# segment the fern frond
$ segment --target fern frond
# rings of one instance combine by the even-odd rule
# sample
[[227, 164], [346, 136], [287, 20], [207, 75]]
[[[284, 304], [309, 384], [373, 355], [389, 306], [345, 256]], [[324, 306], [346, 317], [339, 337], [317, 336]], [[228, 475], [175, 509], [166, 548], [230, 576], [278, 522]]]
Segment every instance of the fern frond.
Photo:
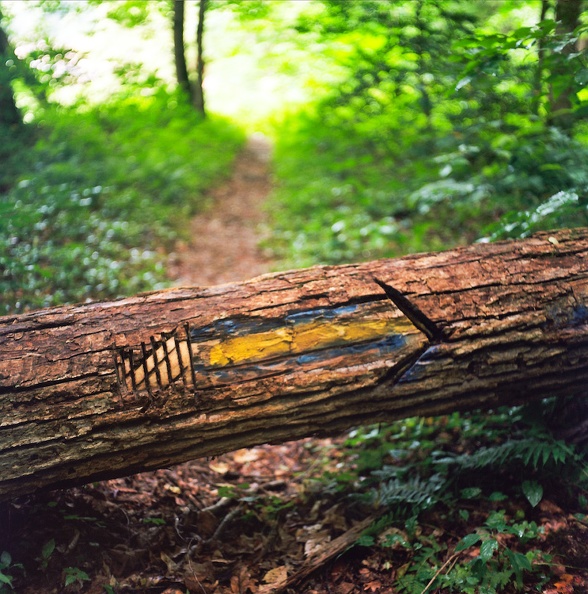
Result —
[[531, 465], [534, 470], [552, 463], [557, 464], [564, 464], [572, 459], [577, 460], [578, 456], [570, 446], [563, 441], [554, 439], [546, 435], [536, 436], [519, 439], [511, 439], [495, 446], [483, 447], [471, 453], [454, 456], [446, 456], [435, 460], [435, 464], [445, 464], [458, 466], [463, 469], [480, 469], [495, 466], [501, 466], [518, 461], [527, 467]]
[[424, 479], [418, 476], [407, 480], [394, 479], [382, 484], [378, 492], [379, 503], [386, 506], [408, 504], [415, 511], [420, 511], [428, 508], [435, 504], [439, 499], [440, 492], [447, 482], [441, 475], [437, 475]]

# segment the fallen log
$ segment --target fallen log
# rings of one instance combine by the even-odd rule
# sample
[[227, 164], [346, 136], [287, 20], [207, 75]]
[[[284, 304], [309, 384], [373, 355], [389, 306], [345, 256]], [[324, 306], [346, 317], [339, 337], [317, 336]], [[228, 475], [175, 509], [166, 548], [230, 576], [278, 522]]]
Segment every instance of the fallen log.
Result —
[[441, 414], [457, 410], [518, 403], [532, 399], [585, 391], [588, 384], [588, 228], [538, 234], [530, 239], [478, 245], [448, 251], [351, 265], [313, 268], [266, 275], [244, 283], [205, 288], [177, 288], [109, 302], [60, 307], [0, 318], [0, 498], [124, 475], [264, 443], [274, 443], [407, 416]]

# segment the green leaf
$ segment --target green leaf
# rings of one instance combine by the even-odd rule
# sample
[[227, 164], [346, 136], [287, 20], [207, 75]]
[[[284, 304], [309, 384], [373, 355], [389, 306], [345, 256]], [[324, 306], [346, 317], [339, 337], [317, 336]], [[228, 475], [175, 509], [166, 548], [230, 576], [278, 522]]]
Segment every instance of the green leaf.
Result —
[[68, 567], [64, 569], [65, 579], [64, 583], [66, 587], [72, 584], [77, 581], [81, 582], [91, 580], [87, 573], [80, 569], [76, 567]]
[[356, 544], [357, 546], [370, 547], [374, 545], [375, 541], [374, 537], [373, 537], [369, 535], [362, 535], [357, 539]]
[[461, 497], [465, 499], [472, 499], [478, 497], [481, 493], [482, 492], [481, 488], [477, 487], [473, 487], [469, 488], [466, 488], [462, 489], [461, 493]]
[[583, 85], [588, 83], [588, 68], [585, 68], [576, 73], [575, 78], [576, 82], [581, 83], [579, 84]]
[[51, 539], [47, 542], [46, 542], [42, 549], [42, 557], [45, 561], [46, 560], [51, 556], [55, 549], [56, 544], [54, 539]]
[[496, 491], [490, 495], [488, 499], [491, 501], [502, 501], [506, 499], [507, 499], [507, 497], [504, 493]]
[[480, 535], [475, 533], [467, 535], [456, 545], [455, 552], [459, 552], [464, 550], [478, 543], [481, 539]]
[[534, 508], [542, 500], [543, 494], [543, 488], [540, 484], [535, 481], [524, 481], [522, 484], [522, 491], [529, 502]]
[[11, 562], [12, 564], [12, 559], [11, 555], [7, 551], [3, 551], [0, 556], [0, 568], [4, 568], [10, 566]]
[[0, 571], [0, 583], [8, 584], [8, 585], [12, 587], [12, 580], [13, 580], [12, 576], [5, 575], [5, 574]]
[[517, 29], [511, 34], [513, 39], [518, 39], [516, 40], [524, 39], [528, 38], [531, 34], [532, 32], [532, 28], [530, 27], [521, 27]]
[[491, 559], [495, 551], [498, 547], [498, 542], [492, 538], [481, 543], [480, 550], [480, 555], [479, 555], [482, 560], [487, 561]]

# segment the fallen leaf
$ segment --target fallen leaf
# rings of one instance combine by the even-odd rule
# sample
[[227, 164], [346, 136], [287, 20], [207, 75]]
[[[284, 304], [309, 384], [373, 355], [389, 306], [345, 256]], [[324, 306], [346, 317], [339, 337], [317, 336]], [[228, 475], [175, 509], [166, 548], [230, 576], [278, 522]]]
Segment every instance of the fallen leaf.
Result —
[[235, 462], [242, 464], [249, 462], [253, 462], [257, 460], [263, 454], [263, 450], [256, 448], [246, 448], [235, 451], [232, 455]]
[[263, 582], [270, 585], [275, 585], [280, 583], [286, 581], [288, 574], [288, 568], [285, 566], [280, 566], [270, 570], [265, 574], [263, 578]]
[[228, 471], [230, 467], [229, 466], [226, 462], [219, 461], [217, 462], [210, 462], [209, 465], [210, 469], [219, 474], [224, 474]]
[[564, 513], [562, 509], [554, 503], [549, 500], [544, 499], [539, 503], [538, 507], [543, 513], [562, 514]]
[[232, 576], [230, 581], [232, 594], [242, 594], [246, 592], [255, 594], [257, 591], [257, 581], [251, 579], [251, 575], [247, 567], [241, 566], [238, 573]]

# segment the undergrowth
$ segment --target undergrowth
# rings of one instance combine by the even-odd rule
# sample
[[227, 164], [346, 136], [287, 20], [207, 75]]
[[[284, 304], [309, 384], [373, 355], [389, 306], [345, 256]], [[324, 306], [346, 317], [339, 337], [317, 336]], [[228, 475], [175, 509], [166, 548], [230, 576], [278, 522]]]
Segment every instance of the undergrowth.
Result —
[[546, 423], [524, 407], [512, 409], [505, 408], [491, 413], [458, 414], [432, 419], [415, 418], [382, 427], [370, 427], [352, 432], [346, 444], [355, 457], [355, 471], [327, 476], [320, 488], [348, 493], [351, 500], [380, 517], [357, 541], [357, 546], [376, 548], [395, 572], [396, 591], [410, 594], [439, 591], [472, 594], [491, 594], [520, 591], [525, 588], [539, 589], [551, 579], [551, 564], [567, 561], [545, 553], [544, 543], [549, 536], [539, 522], [541, 501], [565, 506], [583, 519], [588, 511], [588, 467], [581, 451], [554, 437]]
[[45, 111], [29, 127], [29, 146], [20, 149], [3, 172], [0, 200], [0, 314], [20, 312], [29, 309], [99, 298], [111, 298], [164, 287], [167, 283], [164, 254], [178, 236], [185, 218], [204, 206], [204, 191], [229, 172], [234, 155], [243, 141], [243, 133], [226, 120], [214, 116], [203, 121], [174, 96], [160, 89], [155, 95], [113, 98], [110, 103], [94, 107], [82, 105], [76, 109], [55, 107]]
[[319, 109], [318, 113], [306, 112], [286, 119], [278, 126], [276, 152], [277, 187], [271, 203], [274, 232], [269, 246], [285, 265], [299, 267], [320, 263], [338, 263], [396, 256], [412, 252], [438, 250], [474, 242], [526, 236], [537, 230], [588, 225], [588, 177], [585, 165], [588, 158], [588, 144], [547, 126], [521, 122], [518, 129], [509, 133], [478, 128], [449, 134], [402, 129], [398, 123], [388, 123], [388, 139], [385, 143], [366, 136], [351, 123], [340, 122], [339, 126], [325, 122]]

